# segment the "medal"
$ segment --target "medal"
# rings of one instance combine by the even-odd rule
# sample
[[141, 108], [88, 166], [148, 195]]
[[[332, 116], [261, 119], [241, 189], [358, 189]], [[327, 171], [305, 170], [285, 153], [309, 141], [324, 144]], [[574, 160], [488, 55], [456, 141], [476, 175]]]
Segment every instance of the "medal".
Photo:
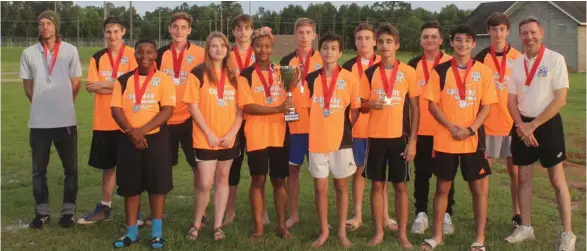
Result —
[[465, 108], [467, 105], [467, 101], [465, 100], [459, 100], [459, 104], [460, 108]]
[[544, 55], [545, 50], [545, 46], [543, 45], [542, 45], [539, 51], [535, 61], [533, 65], [532, 66], [530, 73], [528, 73], [528, 69], [526, 61], [526, 59], [524, 59], [524, 67], [526, 75], [526, 78], [524, 91], [527, 92], [530, 86], [538, 68]]
[[237, 46], [236, 45], [233, 47], [233, 51], [237, 62], [239, 72], [248, 67], [251, 62], [251, 58], [253, 50], [252, 46], [249, 46], [249, 48], [247, 50], [246, 56], [244, 64], [243, 63], [239, 53], [238, 50]]
[[[184, 53], [187, 47], [189, 42], [187, 42], [181, 50], [178, 56], [174, 46], [172, 42], [170, 48], [172, 52], [173, 63], [174, 75], [174, 83], [175, 85], [179, 85], [180, 74], [182, 62], [184, 57]], [[176, 78], [178, 82], [175, 81]]]
[[58, 58], [60, 46], [61, 41], [56, 41], [53, 52], [53, 60], [50, 65], [49, 62], [49, 49], [45, 44], [41, 44], [43, 45], [45, 59], [48, 67], [48, 79], [47, 79], [50, 84], [51, 80], [51, 76], [55, 65]]
[[175, 85], [179, 85], [180, 83], [180, 78], [173, 78], [173, 82]]
[[325, 69], [323, 67], [321, 74], [322, 89], [324, 101], [324, 105], [323, 116], [327, 118], [330, 114], [330, 104], [336, 83], [339, 72], [339, 67], [340, 66], [336, 65], [332, 73], [330, 84], [331, 85], [327, 86], [327, 82]]
[[392, 99], [386, 96], [384, 96], [384, 101], [385, 105], [389, 105], [387, 106], [391, 105]]
[[270, 86], [273, 82], [273, 74], [270, 72], [268, 72], [268, 82], [265, 78], [262, 73], [261, 69], [257, 63], [254, 63], [254, 69], [262, 83], [262, 84], [265, 94], [267, 104], [271, 104], [273, 100], [271, 93]]
[[224, 106], [225, 104], [225, 103], [224, 99], [218, 99], [218, 105], [220, 106]]
[[124, 44], [121, 44], [120, 49], [119, 49], [116, 61], [113, 60], [112, 52], [109, 48], [107, 51], [107, 53], [111, 67], [111, 72], [110, 81], [113, 82], [118, 76], [118, 69], [120, 65], [122, 57], [123, 57], [125, 46]]
[[141, 107], [141, 102], [145, 91], [156, 70], [153, 67], [153, 70], [149, 72], [142, 85], [143, 86], [139, 86], [139, 72], [138, 68], [136, 68], [134, 74], [134, 84], [135, 100], [135, 104], [132, 110], [136, 113], [140, 111]]
[[219, 106], [223, 106], [225, 105], [224, 96], [224, 85], [226, 76], [225, 75], [225, 71], [226, 70], [222, 69], [220, 78], [219, 79], [217, 75], [217, 81], [218, 81], [216, 85], [217, 89], [218, 104]]
[[384, 96], [384, 101], [386, 105], [390, 105], [394, 87], [396, 80], [399, 67], [399, 60], [396, 60], [393, 66], [393, 67], [390, 80], [387, 77], [387, 75], [385, 71], [385, 66], [382, 61], [381, 63], [380, 61], [379, 69], [380, 77], [383, 84], [384, 89], [385, 93], [383, 96]]
[[51, 77], [49, 76], [46, 77], [46, 82], [49, 83], [51, 83]]
[[[470, 58], [467, 64], [467, 69], [465, 73], [464, 79], [465, 80], [461, 79], [458, 69], [458, 68], [455, 57], [451, 61], [451, 67], [453, 71], [453, 73], [458, 90], [460, 100], [464, 101], [466, 97], [466, 81], [469, 73], [472, 67], [473, 62], [472, 58]], [[464, 109], [462, 102], [461, 102], [460, 106]], [[465, 102], [465, 107], [466, 105], [466, 100]]]
[[529, 91], [529, 86], [526, 86], [526, 84], [523, 88], [523, 92], [526, 93]]

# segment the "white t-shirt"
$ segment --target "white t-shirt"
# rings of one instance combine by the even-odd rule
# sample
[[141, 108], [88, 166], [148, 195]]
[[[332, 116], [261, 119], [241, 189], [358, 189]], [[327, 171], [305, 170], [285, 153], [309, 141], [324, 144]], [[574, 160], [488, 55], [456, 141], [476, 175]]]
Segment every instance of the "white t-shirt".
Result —
[[565, 59], [562, 55], [552, 50], [546, 49], [543, 57], [532, 81], [529, 87], [525, 87], [526, 75], [524, 68], [524, 59], [530, 72], [537, 57], [528, 60], [526, 53], [516, 59], [512, 63], [512, 71], [508, 87], [508, 92], [517, 95], [518, 101], [518, 108], [522, 116], [533, 118], [538, 117], [553, 100], [555, 90], [563, 88], [569, 88], [568, 74]]

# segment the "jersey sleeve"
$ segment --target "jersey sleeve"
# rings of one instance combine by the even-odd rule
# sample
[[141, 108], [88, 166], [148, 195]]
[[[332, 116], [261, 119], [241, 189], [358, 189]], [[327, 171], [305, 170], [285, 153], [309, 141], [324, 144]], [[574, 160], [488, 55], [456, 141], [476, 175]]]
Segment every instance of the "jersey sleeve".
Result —
[[237, 82], [237, 99], [238, 106], [242, 108], [246, 105], [255, 103], [254, 102], [254, 100], [252, 92], [248, 82], [246, 78], [241, 76], [239, 76]]
[[557, 60], [555, 60], [551, 78], [553, 82], [552, 85], [552, 90], [555, 90], [565, 88], [569, 88], [569, 84], [568, 73], [565, 60], [564, 57], [560, 56]]
[[439, 103], [441, 98], [440, 82], [440, 78], [436, 70], [432, 70], [431, 74], [430, 72], [430, 77], [427, 85], [424, 87], [423, 94], [422, 94], [424, 99], [431, 101], [435, 103]]
[[200, 100], [200, 93], [201, 84], [197, 78], [193, 74], [189, 73], [188, 75], [187, 82], [187, 86], [182, 102], [190, 104], [198, 104]]
[[97, 63], [93, 56], [91, 57], [88, 69], [87, 80], [88, 82], [92, 82], [99, 81], [99, 74], [97, 68], [98, 61]]
[[124, 95], [120, 92], [122, 92], [121, 85], [119, 81], [115, 81], [113, 89], [112, 94], [110, 107], [117, 107], [122, 108], [122, 100]]
[[412, 98], [417, 97], [421, 95], [422, 91], [418, 84], [415, 69], [414, 71], [413, 68], [406, 72], [406, 78], [408, 85], [408, 92], [409, 98]]
[[161, 106], [171, 106], [175, 107], [176, 105], [176, 90], [171, 78], [166, 75], [162, 77], [161, 90], [161, 99], [160, 97]]

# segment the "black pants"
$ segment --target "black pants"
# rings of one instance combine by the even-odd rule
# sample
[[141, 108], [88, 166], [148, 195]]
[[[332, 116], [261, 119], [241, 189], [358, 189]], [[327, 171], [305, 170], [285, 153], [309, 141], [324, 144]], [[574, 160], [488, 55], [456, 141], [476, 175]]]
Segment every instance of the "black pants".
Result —
[[52, 143], [54, 144], [63, 166], [65, 175], [64, 184], [63, 204], [61, 214], [75, 214], [76, 206], [76, 200], [78, 187], [77, 130], [76, 126], [44, 129], [30, 128], [30, 143], [33, 164], [32, 173], [33, 192], [35, 201], [35, 214], [40, 215], [49, 215], [49, 193], [46, 176], [50, 155], [50, 151]]
[[[428, 199], [430, 183], [430, 179], [432, 176], [433, 161], [432, 157], [433, 145], [433, 136], [418, 136], [417, 147], [417, 153], [414, 160], [415, 168], [414, 195], [416, 211], [416, 215], [421, 212], [428, 214]], [[449, 194], [447, 211], [446, 212], [451, 215], [453, 214], [452, 208], [455, 202], [454, 199], [454, 182], [453, 182], [450, 189]]]
[[238, 186], [240, 182], [241, 174], [241, 169], [244, 158], [244, 156], [246, 148], [246, 141], [244, 133], [245, 122], [243, 119], [243, 122], [239, 131], [236, 137], [237, 137], [237, 140], [235, 141], [240, 143], [238, 147], [239, 149], [239, 153], [240, 153], [238, 157], [233, 159], [233, 160], [229, 175], [229, 185], [232, 186]]

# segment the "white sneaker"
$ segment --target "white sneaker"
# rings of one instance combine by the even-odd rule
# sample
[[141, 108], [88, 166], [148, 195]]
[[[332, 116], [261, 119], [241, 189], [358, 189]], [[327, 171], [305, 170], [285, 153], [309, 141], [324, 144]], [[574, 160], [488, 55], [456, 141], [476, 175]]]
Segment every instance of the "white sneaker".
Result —
[[576, 236], [572, 233], [563, 232], [560, 237], [560, 244], [558, 248], [558, 251], [574, 251], [575, 249]]
[[530, 226], [522, 226], [515, 228], [512, 234], [505, 239], [507, 242], [512, 243], [516, 243], [521, 242], [527, 240], [534, 240], [535, 238], [534, 232], [532, 227]]
[[446, 213], [445, 214], [443, 225], [443, 234], [448, 235], [450, 235], [454, 233], [454, 226], [453, 226], [450, 214]]
[[413, 224], [411, 231], [413, 233], [419, 234], [423, 234], [428, 227], [429, 226], [428, 222], [428, 218], [426, 214], [427, 213], [421, 212], [417, 214], [417, 217]]

